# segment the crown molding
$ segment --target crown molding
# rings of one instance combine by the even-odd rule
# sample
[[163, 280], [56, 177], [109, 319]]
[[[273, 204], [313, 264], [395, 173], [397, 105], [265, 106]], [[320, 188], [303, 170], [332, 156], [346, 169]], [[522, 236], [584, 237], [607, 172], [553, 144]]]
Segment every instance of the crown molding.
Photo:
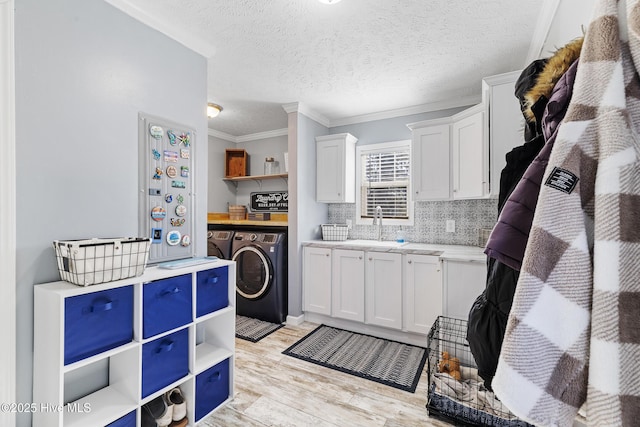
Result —
[[319, 113], [311, 109], [306, 105], [300, 102], [291, 103], [282, 105], [283, 109], [288, 113], [297, 112], [302, 114], [322, 125], [326, 127], [331, 127], [332, 125], [331, 121], [326, 117]]
[[208, 128], [208, 135], [222, 139], [231, 142], [236, 143], [240, 143], [253, 141], [288, 135], [288, 129], [286, 128], [279, 129], [249, 134], [237, 136], [231, 135], [214, 129]]
[[236, 142], [237, 137], [211, 128], [208, 128], [208, 135], [211, 136], [231, 142]]
[[201, 38], [194, 36], [188, 32], [179, 30], [177, 26], [171, 24], [171, 22], [142, 10], [128, 0], [104, 0], [109, 4], [142, 23], [156, 30], [208, 59], [214, 56], [216, 50], [214, 46]]
[[434, 102], [425, 104], [398, 109], [344, 118], [340, 119], [332, 120], [329, 127], [334, 127], [386, 119], [442, 110], [459, 107], [463, 107], [476, 104], [481, 102], [481, 94], [463, 97], [459, 97], [454, 99]]
[[527, 66], [535, 60], [540, 58], [544, 44], [548, 36], [552, 24], [558, 9], [561, 0], [544, 0], [537, 20], [536, 25], [523, 68]]

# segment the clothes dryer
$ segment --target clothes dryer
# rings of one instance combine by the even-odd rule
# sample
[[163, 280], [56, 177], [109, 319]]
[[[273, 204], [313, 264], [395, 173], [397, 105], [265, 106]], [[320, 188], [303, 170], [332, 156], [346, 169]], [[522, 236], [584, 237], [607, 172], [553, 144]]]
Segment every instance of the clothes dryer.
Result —
[[256, 232], [247, 232], [237, 231], [233, 239], [232, 250], [232, 260], [236, 261], [236, 310], [237, 314], [274, 323], [284, 323], [288, 312], [287, 293], [287, 249], [286, 234], [282, 233]]
[[232, 253], [232, 244], [234, 233], [234, 231], [226, 230], [209, 230], [207, 234], [207, 256], [215, 256], [219, 258], [228, 260], [231, 259]]

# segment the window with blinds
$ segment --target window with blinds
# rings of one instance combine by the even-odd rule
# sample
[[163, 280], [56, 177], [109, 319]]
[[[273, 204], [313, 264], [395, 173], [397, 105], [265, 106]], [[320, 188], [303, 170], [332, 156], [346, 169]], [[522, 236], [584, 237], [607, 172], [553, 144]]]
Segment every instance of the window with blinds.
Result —
[[408, 141], [402, 141], [397, 143], [385, 144], [383, 148], [364, 147], [360, 153], [360, 201], [359, 205], [360, 218], [373, 218], [376, 206], [381, 206], [384, 219], [401, 220], [408, 220], [410, 216], [410, 148]]

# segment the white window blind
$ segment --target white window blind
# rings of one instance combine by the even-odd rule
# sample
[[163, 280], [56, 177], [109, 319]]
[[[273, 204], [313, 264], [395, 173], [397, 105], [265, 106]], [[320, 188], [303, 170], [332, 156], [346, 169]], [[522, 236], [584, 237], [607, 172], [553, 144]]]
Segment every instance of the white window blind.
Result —
[[373, 218], [376, 206], [381, 206], [384, 218], [399, 219], [409, 219], [410, 150], [408, 146], [405, 148], [389, 150], [364, 152], [361, 156], [361, 210], [360, 215], [364, 218]]

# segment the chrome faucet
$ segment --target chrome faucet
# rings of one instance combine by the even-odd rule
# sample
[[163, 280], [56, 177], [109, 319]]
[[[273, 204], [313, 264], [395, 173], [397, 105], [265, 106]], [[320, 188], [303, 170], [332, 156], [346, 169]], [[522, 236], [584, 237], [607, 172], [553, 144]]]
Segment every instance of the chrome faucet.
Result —
[[380, 207], [379, 205], [375, 207], [375, 211], [374, 215], [373, 224], [378, 226], [378, 241], [382, 241], [382, 222], [383, 214], [381, 206]]

